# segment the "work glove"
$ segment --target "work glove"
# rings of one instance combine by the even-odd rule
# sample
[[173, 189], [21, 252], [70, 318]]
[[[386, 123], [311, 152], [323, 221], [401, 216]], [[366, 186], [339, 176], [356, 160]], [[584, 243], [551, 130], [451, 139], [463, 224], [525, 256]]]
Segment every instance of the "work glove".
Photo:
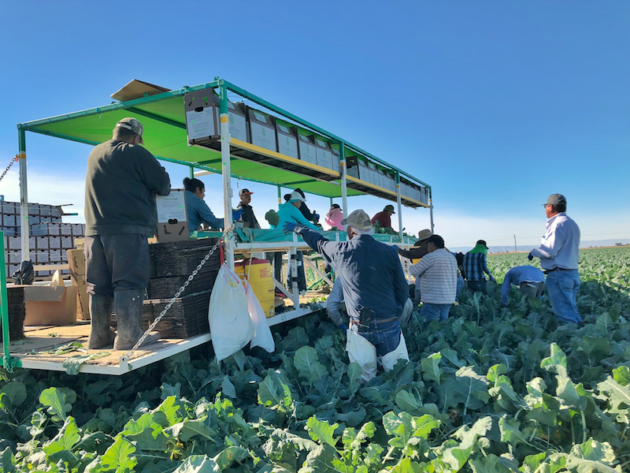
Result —
[[529, 256], [527, 257], [529, 261], [532, 261], [534, 258], [533, 252], [531, 252], [527, 255]]
[[290, 233], [294, 231], [296, 227], [296, 223], [288, 222], [286, 222], [284, 226], [284, 232], [286, 233]]
[[233, 209], [232, 214], [232, 220], [235, 221], [240, 219], [242, 215], [243, 211], [242, 209], [239, 209], [235, 211]]
[[339, 311], [340, 310], [328, 310], [328, 316], [337, 328], [339, 328], [342, 324], [343, 326], [343, 320]]

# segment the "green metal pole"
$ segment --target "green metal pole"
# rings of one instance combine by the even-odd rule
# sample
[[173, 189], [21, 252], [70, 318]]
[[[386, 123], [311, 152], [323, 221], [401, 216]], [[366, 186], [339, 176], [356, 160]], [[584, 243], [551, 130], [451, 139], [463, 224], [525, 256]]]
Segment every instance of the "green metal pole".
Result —
[[348, 216], [349, 212], [347, 200], [347, 169], [345, 157], [345, 150], [344, 143], [340, 141], [339, 146], [339, 155], [341, 171], [341, 179], [342, 201], [342, 209], [344, 217]]
[[190, 166], [189, 171], [189, 177], [190, 179], [194, 179], [194, 167], [192, 166]]
[[278, 196], [278, 204], [280, 205], [282, 203], [282, 199], [281, 186], [277, 186]]
[[4, 232], [0, 230], [0, 295], [1, 299], [0, 304], [0, 313], [2, 324], [3, 359], [2, 364], [7, 370], [11, 371], [12, 367], [10, 352], [10, 334], [7, 297], [6, 278], [6, 266], [4, 254], [5, 250], [4, 243]]
[[403, 238], [402, 215], [401, 195], [400, 182], [400, 172], [396, 170], [397, 196], [397, 207], [398, 211], [399, 229], [399, 237], [401, 242], [403, 242]]

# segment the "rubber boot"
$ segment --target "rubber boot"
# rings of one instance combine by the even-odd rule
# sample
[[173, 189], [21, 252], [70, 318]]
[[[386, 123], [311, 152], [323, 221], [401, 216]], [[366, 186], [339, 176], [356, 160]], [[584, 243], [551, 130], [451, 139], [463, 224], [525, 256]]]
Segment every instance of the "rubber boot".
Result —
[[110, 326], [112, 305], [112, 297], [101, 294], [90, 295], [89, 298], [89, 308], [91, 319], [91, 331], [88, 343], [88, 349], [98, 349], [112, 346], [116, 335]]
[[[114, 291], [114, 310], [117, 320], [117, 335], [114, 342], [114, 350], [130, 350], [144, 334], [141, 325], [144, 295], [144, 289]], [[145, 339], [141, 346], [145, 346], [156, 343], [161, 337], [158, 332], [151, 332]]]

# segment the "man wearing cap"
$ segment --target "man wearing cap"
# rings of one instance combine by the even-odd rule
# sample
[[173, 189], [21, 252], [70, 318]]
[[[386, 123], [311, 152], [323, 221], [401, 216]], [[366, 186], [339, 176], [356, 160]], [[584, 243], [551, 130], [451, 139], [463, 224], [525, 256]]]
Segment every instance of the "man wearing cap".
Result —
[[371, 219], [371, 223], [374, 224], [377, 222], [381, 228], [388, 228], [394, 231], [391, 224], [391, 216], [395, 214], [393, 205], [386, 205], [383, 210], [383, 211], [378, 213]]
[[431, 235], [428, 240], [428, 254], [408, 270], [416, 279], [416, 283], [421, 285], [421, 298], [422, 304], [421, 315], [426, 321], [443, 320], [448, 318], [451, 305], [455, 302], [456, 294], [458, 270], [456, 258], [446, 249], [443, 238], [438, 235]]
[[487, 266], [487, 252], [488, 248], [485, 240], [478, 240], [474, 248], [464, 256], [463, 265], [464, 274], [463, 275], [468, 282], [468, 287], [473, 291], [486, 293], [486, 284], [485, 273], [489, 276], [490, 281], [495, 281], [495, 280]]
[[363, 368], [363, 380], [368, 380], [376, 374], [376, 357], [380, 356], [386, 370], [391, 369], [398, 359], [409, 359], [400, 328], [399, 318], [408, 299], [408, 285], [397, 254], [394, 248], [376, 241], [371, 235], [373, 229], [368, 215], [362, 210], [355, 210], [341, 223], [346, 226], [348, 241], [342, 242], [331, 242], [320, 234], [298, 224], [288, 223], [284, 225], [285, 231], [298, 233], [311, 248], [321, 254], [334, 269], [342, 286], [343, 295], [350, 320], [347, 349], [351, 361], [359, 363]]
[[255, 216], [252, 206], [250, 205], [252, 192], [245, 188], [239, 191], [240, 202], [237, 209], [242, 210], [241, 218], [243, 222], [247, 224], [246, 228], [255, 229], [259, 229], [261, 228]]
[[576, 296], [581, 283], [578, 272], [579, 246], [581, 234], [578, 225], [566, 214], [567, 200], [562, 194], [552, 194], [544, 205], [547, 218], [546, 233], [543, 237], [540, 247], [532, 250], [528, 257], [531, 262], [534, 257], [539, 257], [543, 270], [546, 275], [546, 285], [553, 311], [561, 323], [574, 323], [579, 326], [584, 323], [577, 310]]
[[[154, 236], [157, 226], [156, 195], [165, 196], [170, 193], [170, 180], [168, 174], [151, 153], [141, 146], [143, 130], [141, 123], [133, 118], [124, 118], [114, 127], [112, 139], [94, 147], [88, 158], [85, 197], [86, 234], [85, 247], [88, 292], [90, 296], [91, 330], [88, 348], [97, 349], [113, 346], [117, 350], [130, 350], [145, 332], [141, 327], [142, 311], [145, 290], [148, 284], [150, 271], [148, 237]], [[109, 328], [112, 307], [117, 319], [117, 335]], [[159, 334], [153, 333], [146, 338], [142, 345], [154, 344], [159, 338]]]

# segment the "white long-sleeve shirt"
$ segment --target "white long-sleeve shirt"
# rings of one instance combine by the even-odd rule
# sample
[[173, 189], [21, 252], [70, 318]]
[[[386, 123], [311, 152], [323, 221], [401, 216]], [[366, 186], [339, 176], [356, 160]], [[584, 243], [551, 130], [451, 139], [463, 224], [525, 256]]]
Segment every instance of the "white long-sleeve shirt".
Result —
[[570, 269], [577, 269], [579, 257], [580, 230], [577, 224], [563, 212], [548, 219], [546, 227], [546, 233], [543, 237], [540, 247], [532, 250], [532, 255], [540, 258], [542, 267], [545, 271], [557, 268]]
[[451, 304], [455, 302], [456, 295], [457, 275], [457, 261], [454, 255], [445, 249], [437, 249], [422, 258], [419, 262], [410, 267], [410, 272], [416, 279], [416, 285], [420, 279], [421, 299], [422, 303], [439, 304]]

